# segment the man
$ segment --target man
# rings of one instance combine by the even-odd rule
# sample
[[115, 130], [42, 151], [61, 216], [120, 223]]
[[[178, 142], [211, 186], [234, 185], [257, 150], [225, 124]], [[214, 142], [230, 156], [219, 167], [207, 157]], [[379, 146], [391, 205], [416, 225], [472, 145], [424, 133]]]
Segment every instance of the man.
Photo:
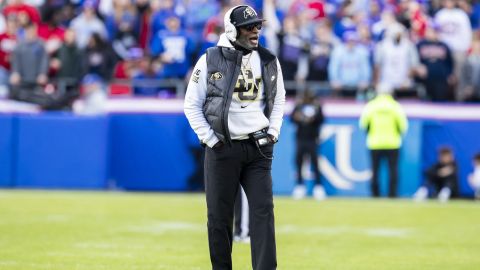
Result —
[[398, 165], [398, 160], [399, 150], [402, 140], [402, 135], [406, 133], [408, 126], [407, 119], [403, 110], [399, 103], [390, 95], [393, 90], [391, 86], [386, 84], [380, 84], [377, 88], [378, 95], [373, 100], [369, 101], [363, 110], [360, 121], [360, 128], [367, 130], [367, 146], [371, 153], [372, 167], [372, 174], [371, 190], [373, 197], [380, 197], [378, 178], [381, 160], [386, 158], [388, 162], [390, 183], [388, 197], [396, 197], [397, 193]]
[[322, 109], [320, 104], [316, 102], [314, 94], [307, 90], [303, 95], [302, 99], [297, 103], [292, 113], [292, 122], [297, 126], [296, 135], [296, 156], [297, 184], [293, 191], [293, 199], [299, 199], [304, 198], [306, 193], [306, 188], [304, 184], [304, 180], [302, 174], [302, 169], [305, 157], [309, 158], [314, 170], [315, 182], [315, 186], [313, 190], [313, 197], [318, 200], [323, 200], [326, 196], [325, 191], [321, 183], [319, 166], [318, 165], [318, 155], [320, 140], [320, 128], [324, 120]]
[[415, 201], [422, 201], [426, 199], [431, 188], [435, 189], [435, 193], [438, 197], [439, 201], [444, 202], [448, 201], [451, 195], [457, 196], [458, 171], [457, 166], [453, 152], [449, 147], [441, 147], [438, 151], [438, 162], [430, 166], [425, 172], [425, 176], [426, 180], [422, 186], [415, 192], [414, 197]]
[[43, 90], [43, 86], [47, 85], [48, 79], [47, 75], [49, 64], [49, 59], [43, 43], [38, 37], [37, 32], [37, 26], [31, 22], [25, 29], [25, 38], [17, 45], [12, 54], [11, 65], [12, 69], [10, 79], [11, 88], [10, 97], [15, 100], [23, 101], [37, 104], [41, 106], [45, 106], [50, 103], [50, 97]]
[[402, 97], [417, 96], [416, 90], [414, 88], [413, 76], [414, 76], [419, 64], [419, 60], [417, 50], [414, 44], [411, 42], [406, 34], [407, 32], [404, 26], [396, 22], [395, 22], [386, 29], [385, 38], [376, 45], [374, 52], [374, 83], [386, 83], [393, 86], [396, 97]]
[[353, 31], [349, 31], [344, 33], [344, 43], [336, 46], [332, 53], [328, 67], [328, 73], [331, 85], [335, 95], [355, 97], [359, 94], [364, 93], [368, 86], [371, 78], [371, 68], [369, 60], [369, 53], [365, 47], [358, 43], [359, 37], [357, 33]]
[[237, 6], [227, 12], [224, 19], [225, 29], [216, 47], [211, 48], [200, 58], [195, 67], [186, 92], [184, 110], [190, 124], [202, 143], [206, 145], [205, 164], [206, 197], [208, 213], [208, 231], [210, 254], [213, 269], [232, 269], [232, 230], [235, 200], [240, 184], [244, 189], [248, 199], [250, 210], [250, 229], [253, 269], [276, 269], [276, 256], [271, 169], [273, 155], [273, 144], [277, 141], [282, 123], [285, 99], [285, 92], [280, 64], [274, 55], [264, 48], [258, 45], [259, 35], [263, 20], [258, 17], [256, 12], [250, 6]]
[[425, 35], [425, 39], [422, 39], [417, 45], [418, 52], [422, 66], [419, 76], [425, 87], [428, 98], [433, 101], [446, 101], [453, 100], [453, 96], [450, 92], [450, 83], [453, 82], [453, 73], [454, 61], [449, 47], [443, 42], [438, 40], [437, 30], [435, 25], [431, 25], [426, 27]]

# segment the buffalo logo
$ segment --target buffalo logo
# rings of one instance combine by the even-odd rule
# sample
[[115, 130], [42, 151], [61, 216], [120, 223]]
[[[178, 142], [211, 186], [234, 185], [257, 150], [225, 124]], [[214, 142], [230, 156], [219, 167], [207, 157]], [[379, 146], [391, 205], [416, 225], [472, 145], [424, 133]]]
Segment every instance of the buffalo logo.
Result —
[[220, 72], [215, 72], [217, 73], [213, 73], [211, 76], [211, 79], [214, 80], [220, 80], [224, 77], [223, 76]]
[[244, 10], [244, 18], [247, 19], [249, 17], [256, 17], [256, 13], [252, 8], [248, 7]]

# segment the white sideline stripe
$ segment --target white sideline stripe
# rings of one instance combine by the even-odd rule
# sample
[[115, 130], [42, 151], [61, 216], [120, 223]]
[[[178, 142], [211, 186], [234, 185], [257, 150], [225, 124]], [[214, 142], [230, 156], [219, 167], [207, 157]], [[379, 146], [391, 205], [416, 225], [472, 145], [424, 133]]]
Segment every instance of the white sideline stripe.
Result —
[[[413, 233], [413, 229], [407, 228], [369, 227], [371, 228], [359, 228], [348, 226], [322, 227], [323, 226], [300, 226], [289, 224], [282, 225], [277, 225], [276, 232], [280, 234], [310, 234], [333, 235], [337, 235], [349, 233], [365, 235], [375, 237], [407, 237]], [[139, 226], [132, 226], [127, 228], [127, 231], [132, 232], [155, 234], [163, 234], [168, 232], [181, 231], [200, 232], [204, 232], [207, 230], [206, 225], [196, 223], [176, 222], [157, 222], [149, 225]], [[109, 249], [108, 243], [107, 246], [99, 246], [102, 248]]]
[[284, 234], [311, 234], [334, 235], [339, 235], [349, 233], [360, 234], [369, 236], [380, 237], [407, 237], [414, 232], [413, 230], [408, 228], [385, 228], [381, 227], [375, 228], [358, 228], [347, 226], [329, 227], [313, 226], [307, 227], [292, 225], [280, 225], [276, 230], [277, 233]]
[[132, 226], [125, 228], [129, 232], [145, 233], [154, 234], [162, 234], [175, 231], [181, 231], [202, 232], [207, 230], [206, 225], [202, 224], [195, 223], [179, 222], [154, 222], [156, 223], [146, 225], [138, 226]]

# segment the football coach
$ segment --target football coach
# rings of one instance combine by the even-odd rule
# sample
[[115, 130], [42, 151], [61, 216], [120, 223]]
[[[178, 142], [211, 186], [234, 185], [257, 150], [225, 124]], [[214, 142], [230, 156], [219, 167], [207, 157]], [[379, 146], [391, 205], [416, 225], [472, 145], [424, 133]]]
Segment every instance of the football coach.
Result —
[[184, 105], [184, 111], [191, 126], [205, 147], [205, 167], [206, 199], [208, 215], [208, 237], [211, 263], [214, 270], [232, 269], [232, 233], [235, 200], [240, 184], [246, 192], [250, 209], [250, 221], [252, 266], [254, 270], [271, 270], [277, 268], [271, 169], [274, 144], [278, 141], [284, 113], [285, 91], [281, 69], [277, 58], [268, 50], [259, 45], [259, 35], [263, 21], [250, 6], [243, 5], [229, 9], [224, 18], [225, 32], [221, 35], [217, 46], [210, 48], [197, 62], [188, 85]]

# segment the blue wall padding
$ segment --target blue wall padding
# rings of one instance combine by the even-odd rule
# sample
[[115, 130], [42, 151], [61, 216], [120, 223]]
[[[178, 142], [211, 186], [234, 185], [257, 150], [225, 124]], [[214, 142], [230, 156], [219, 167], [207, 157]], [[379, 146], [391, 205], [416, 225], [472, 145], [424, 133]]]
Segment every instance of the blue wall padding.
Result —
[[[370, 177], [364, 177], [370, 169], [370, 155], [366, 147], [366, 133], [358, 128], [358, 119], [352, 118], [329, 118], [322, 128], [322, 132], [328, 133], [318, 150], [320, 155], [330, 164], [332, 169], [329, 173], [322, 171], [322, 180], [328, 195], [355, 196], [370, 196]], [[422, 120], [410, 120], [409, 129], [404, 139], [404, 143], [401, 148], [400, 154], [398, 196], [409, 196], [414, 193], [419, 184], [421, 151], [422, 147]], [[295, 183], [295, 173], [296, 169], [294, 165], [295, 145], [295, 127], [287, 117], [282, 124], [281, 138], [275, 147], [275, 157], [272, 171], [274, 193], [279, 194], [288, 194], [293, 190]], [[387, 165], [383, 163], [382, 168], [385, 173], [381, 173], [380, 185], [382, 194], [386, 196], [388, 185], [388, 172], [383, 168]], [[307, 181], [306, 185], [311, 193], [313, 181]], [[346, 184], [344, 188], [341, 183]], [[309, 180], [308, 173], [306, 179]]]
[[17, 160], [15, 168], [16, 186], [21, 187], [50, 188], [60, 188], [99, 189], [107, 187], [108, 149], [108, 118], [104, 116], [77, 116], [67, 113], [47, 113], [40, 115], [20, 115], [17, 120], [18, 138], [16, 153]]
[[458, 165], [459, 189], [460, 195], [465, 196], [473, 196], [473, 191], [467, 183], [467, 177], [473, 170], [472, 160], [474, 155], [480, 152], [480, 122], [476, 121], [446, 121], [433, 120], [429, 121], [425, 121], [424, 127], [423, 146], [423, 161], [422, 170], [424, 170], [437, 161], [437, 152], [439, 147], [444, 146], [450, 147], [453, 151]]
[[14, 143], [13, 130], [13, 119], [12, 115], [4, 114], [0, 114], [0, 187], [11, 187], [13, 184], [12, 178], [13, 179], [12, 169], [13, 163], [13, 147]]
[[111, 116], [110, 122], [111, 134], [111, 156], [110, 176], [119, 188], [130, 190], [159, 190], [176, 191], [185, 190], [187, 186], [187, 179], [193, 172], [195, 162], [189, 151], [189, 147], [193, 134], [184, 115], [182, 114], [116, 114]]

